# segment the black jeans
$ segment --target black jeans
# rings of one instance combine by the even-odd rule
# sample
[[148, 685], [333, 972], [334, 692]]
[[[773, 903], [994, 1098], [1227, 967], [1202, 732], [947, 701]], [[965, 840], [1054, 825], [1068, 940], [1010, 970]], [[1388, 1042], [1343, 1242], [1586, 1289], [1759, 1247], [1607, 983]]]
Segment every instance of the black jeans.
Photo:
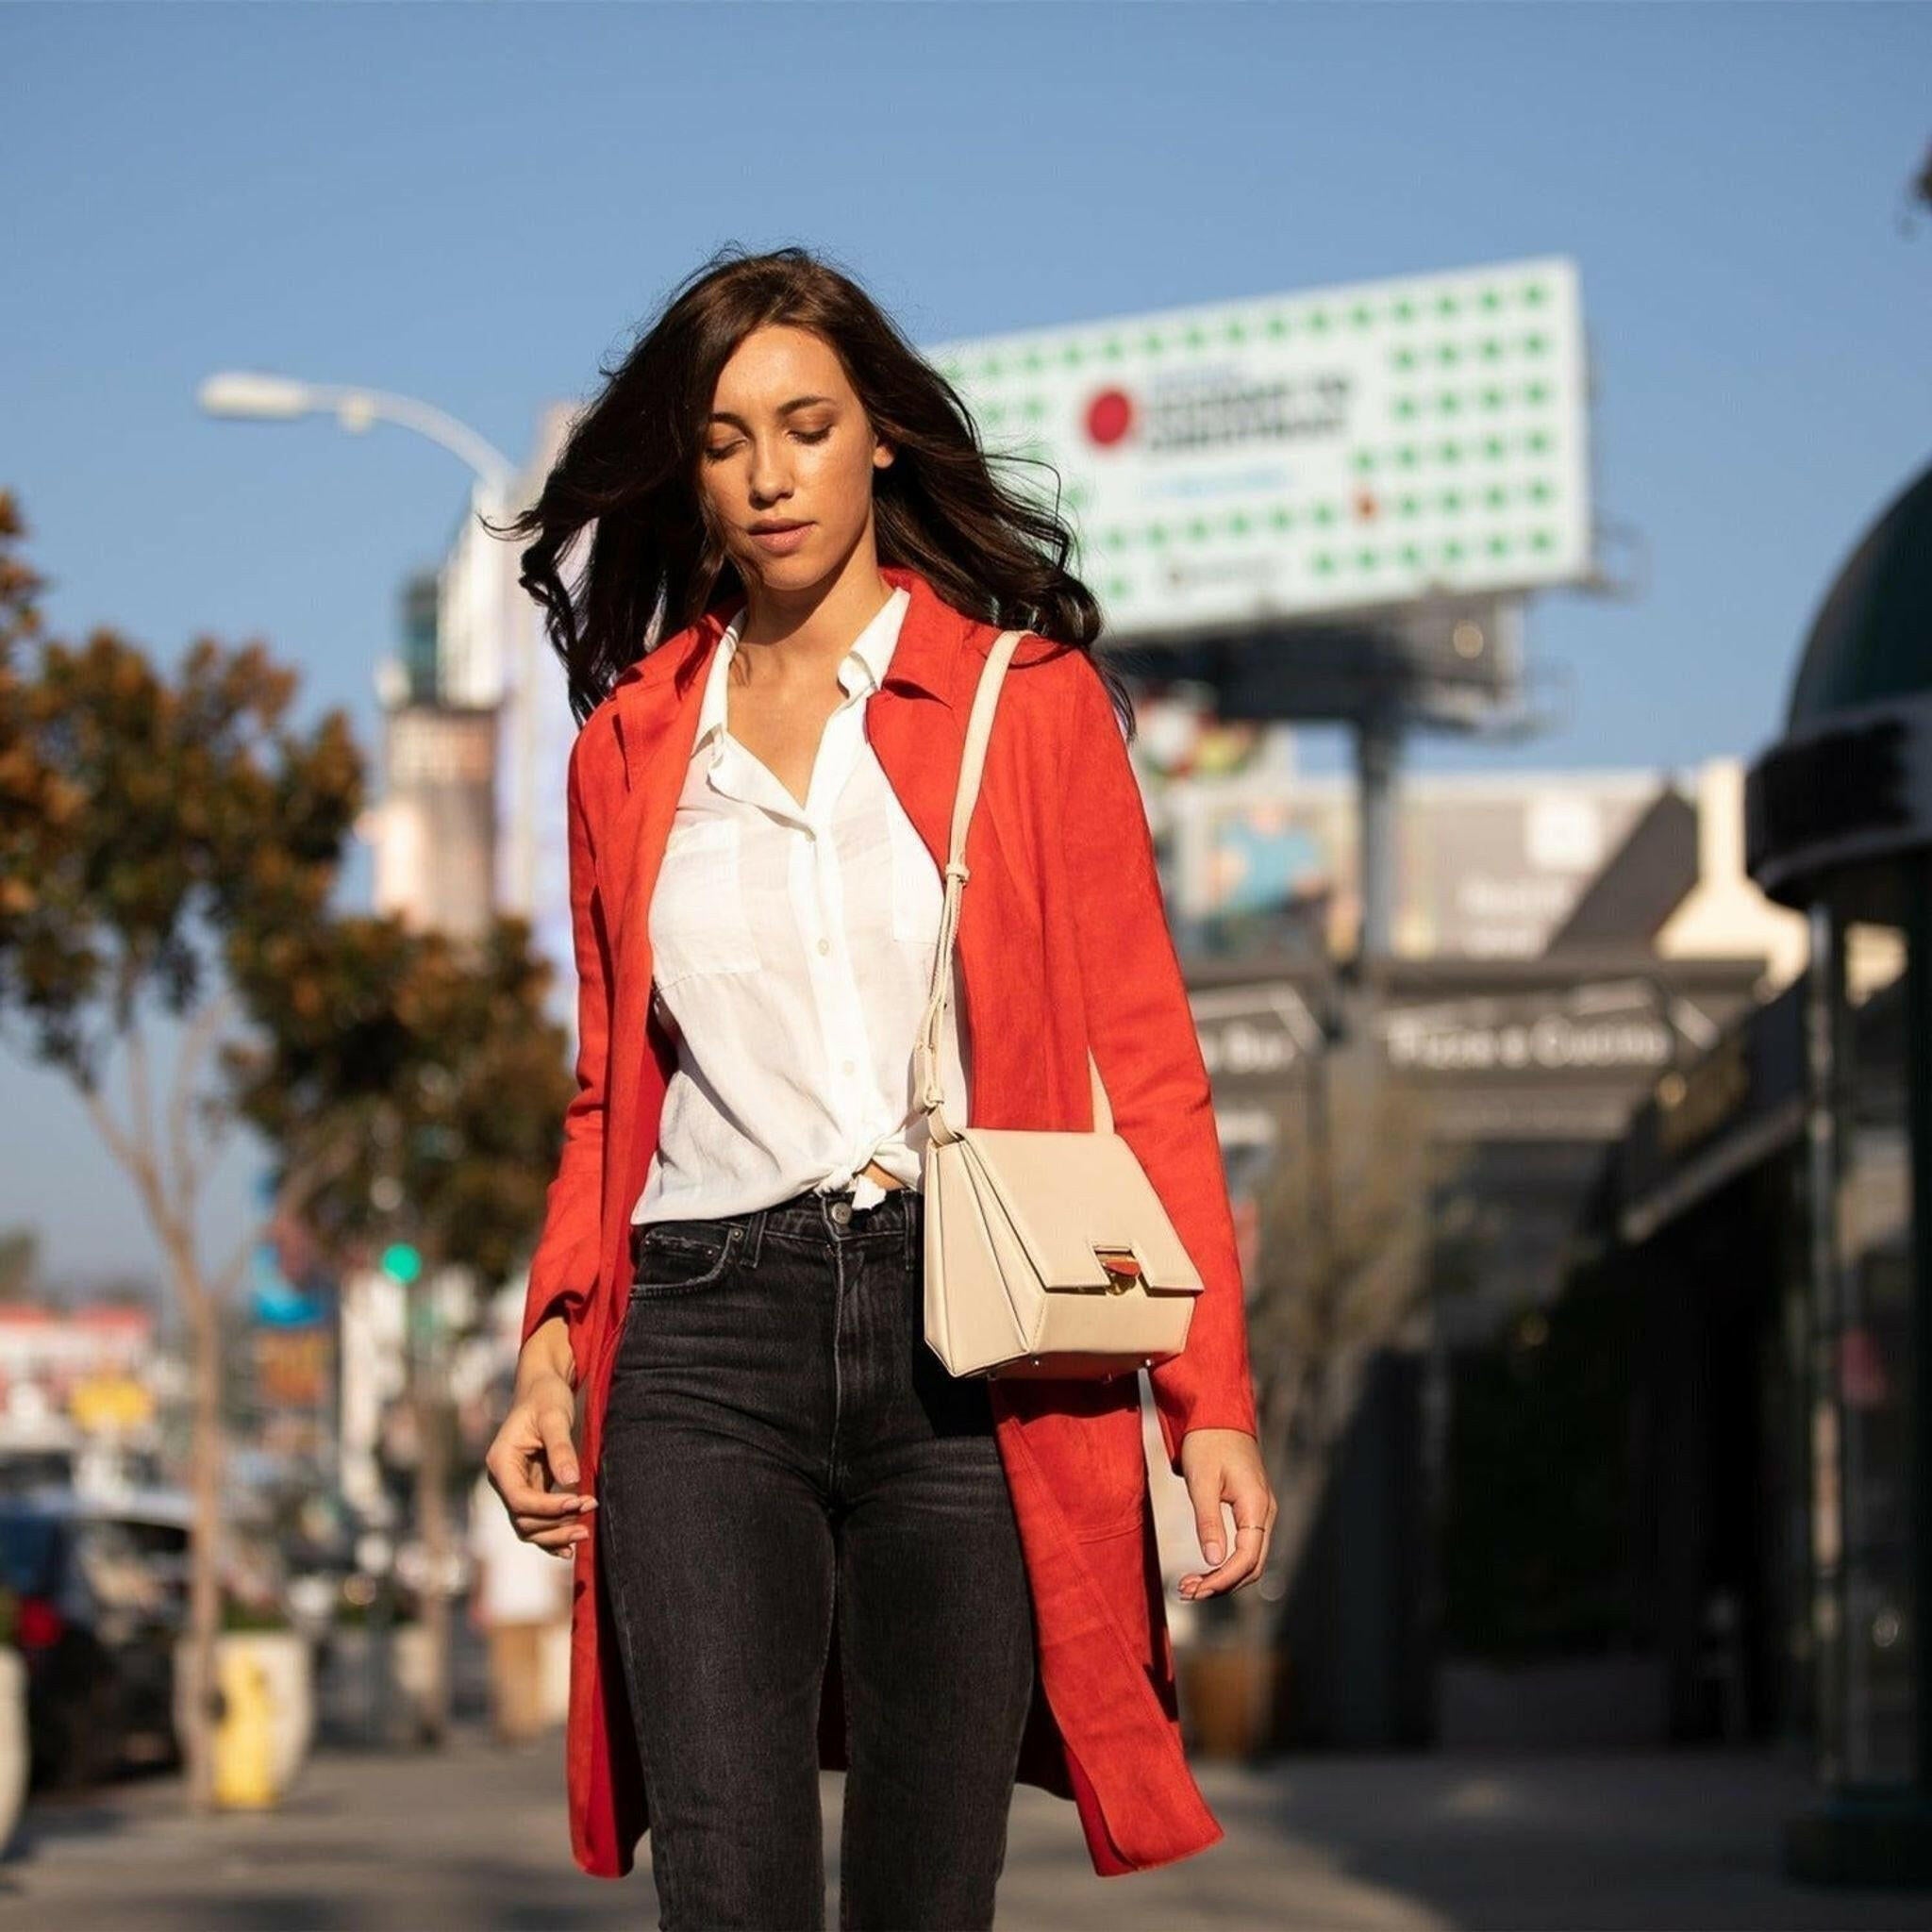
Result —
[[825, 1887], [817, 1739], [821, 1690], [835, 1614], [847, 1719], [839, 1922], [843, 1928], [990, 1927], [1034, 1669], [1032, 1604], [984, 1379], [951, 1377], [924, 1341], [921, 1195], [891, 1189], [871, 1209], [812, 1191], [741, 1215], [647, 1224], [634, 1246], [635, 1279], [609, 1389], [596, 1517], [647, 1787], [652, 1863], [665, 1932], [718, 1927], [823, 1928]]

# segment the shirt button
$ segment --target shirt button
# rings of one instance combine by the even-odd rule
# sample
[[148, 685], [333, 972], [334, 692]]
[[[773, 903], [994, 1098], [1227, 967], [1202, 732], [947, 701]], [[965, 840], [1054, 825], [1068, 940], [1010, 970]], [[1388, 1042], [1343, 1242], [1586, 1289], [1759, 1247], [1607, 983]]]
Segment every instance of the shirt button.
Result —
[[817, 943], [817, 950], [822, 955], [828, 954], [830, 949], [828, 939], [822, 937]]
[[849, 1075], [855, 1069], [855, 1062], [848, 1058], [841, 1062], [842, 1071]]

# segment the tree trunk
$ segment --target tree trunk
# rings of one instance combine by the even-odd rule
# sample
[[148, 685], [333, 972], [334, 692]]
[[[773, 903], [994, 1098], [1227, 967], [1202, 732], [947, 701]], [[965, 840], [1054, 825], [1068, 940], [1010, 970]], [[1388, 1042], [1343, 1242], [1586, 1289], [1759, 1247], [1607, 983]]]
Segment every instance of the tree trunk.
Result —
[[191, 1544], [190, 1665], [191, 1695], [186, 1701], [186, 1733], [183, 1741], [190, 1804], [197, 1810], [212, 1809], [214, 1802], [214, 1729], [219, 1707], [219, 1687], [216, 1675], [216, 1640], [221, 1624], [221, 1568], [223, 1448], [221, 1419], [221, 1340], [218, 1310], [190, 1264], [176, 1257], [179, 1304], [189, 1312], [193, 1376], [191, 1447], [192, 1525]]

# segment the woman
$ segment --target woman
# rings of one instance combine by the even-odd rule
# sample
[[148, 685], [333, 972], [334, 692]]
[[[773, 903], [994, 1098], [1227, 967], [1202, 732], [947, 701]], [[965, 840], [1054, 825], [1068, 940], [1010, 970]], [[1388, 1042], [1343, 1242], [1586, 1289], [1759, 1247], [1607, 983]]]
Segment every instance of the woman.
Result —
[[[1260, 1571], [1276, 1508], [1257, 1448], [1239, 1263], [1209, 1097], [1110, 680], [1089, 651], [1100, 623], [1060, 523], [997, 483], [959, 398], [852, 281], [799, 249], [715, 259], [680, 289], [579, 422], [518, 534], [581, 721], [567, 786], [580, 1030], [577, 1091], [530, 1277], [516, 1391], [488, 1464], [519, 1534], [575, 1564], [569, 1779], [574, 1856], [592, 1874], [622, 1875], [648, 1826], [664, 1926], [823, 1924], [819, 1769], [844, 1768], [841, 1923], [853, 1926], [990, 1925], [1016, 1778], [1074, 1799], [1096, 1872], [1142, 1870], [1201, 1850], [1222, 1836], [1181, 1756], [1135, 1378], [1026, 1382], [948, 1377], [922, 1338], [920, 1114], [909, 1056], [933, 962], [949, 823], [973, 685], [1000, 627], [1027, 627], [1004, 684], [970, 837], [944, 1063], [948, 1099], [973, 1124], [1091, 1129], [1090, 1043], [1116, 1118], [1204, 1277], [1185, 1354], [1150, 1371], [1166, 1453], [1192, 1496], [1208, 1567], [1180, 1585], [1191, 1599], [1241, 1587]], [[565, 588], [563, 553], [594, 524], [580, 576]]]

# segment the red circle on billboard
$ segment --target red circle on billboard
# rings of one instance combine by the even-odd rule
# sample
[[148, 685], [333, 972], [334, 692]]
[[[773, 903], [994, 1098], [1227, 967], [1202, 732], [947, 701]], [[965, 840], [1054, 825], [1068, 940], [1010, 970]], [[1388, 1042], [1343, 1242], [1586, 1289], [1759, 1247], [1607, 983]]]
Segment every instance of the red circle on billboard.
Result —
[[1087, 408], [1086, 426], [1091, 441], [1105, 447], [1125, 439], [1133, 425], [1133, 404], [1127, 393], [1117, 388], [1110, 388], [1096, 394]]

